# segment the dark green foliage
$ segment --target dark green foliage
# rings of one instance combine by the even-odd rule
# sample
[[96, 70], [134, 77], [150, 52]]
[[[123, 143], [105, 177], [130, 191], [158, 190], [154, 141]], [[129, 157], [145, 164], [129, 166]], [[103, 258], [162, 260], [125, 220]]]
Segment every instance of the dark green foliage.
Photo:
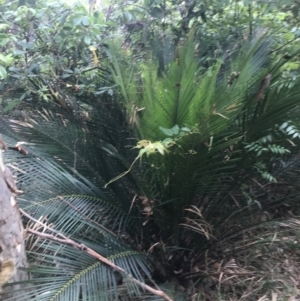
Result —
[[[25, 192], [19, 197], [20, 207], [34, 217], [52, 226], [57, 231], [91, 248], [114, 262], [141, 281], [153, 279], [158, 283], [174, 278], [182, 286], [188, 289], [186, 278], [192, 272], [193, 262], [201, 262], [205, 253], [214, 250], [222, 251], [219, 246], [237, 232], [235, 218], [239, 216], [239, 227], [244, 228], [252, 225], [250, 216], [257, 210], [269, 208], [269, 202], [255, 202], [247, 189], [250, 179], [259, 175], [266, 180], [275, 181], [276, 166], [272, 168], [274, 160], [288, 154], [291, 147], [286, 139], [297, 139], [297, 127], [288, 121], [289, 113], [298, 109], [299, 84], [288, 88], [288, 83], [282, 83], [279, 92], [276, 78], [280, 63], [266, 63], [269, 51], [263, 34], [247, 42], [224, 72], [223, 79], [218, 79], [223, 61], [219, 60], [208, 70], [203, 72], [194, 53], [195, 38], [192, 32], [185, 43], [177, 48], [178, 54], [161, 75], [157, 73], [157, 62], [153, 56], [146, 67], [144, 62], [128, 65], [128, 58], [120, 56], [120, 49], [111, 43], [108, 49], [112, 65], [111, 71], [116, 85], [112, 97], [107, 94], [93, 103], [88, 100], [84, 101], [93, 107], [88, 121], [80, 120], [63, 110], [51, 109], [27, 115], [25, 121], [9, 121], [14, 134], [9, 131], [3, 139], [12, 146], [16, 140], [25, 140], [28, 144], [29, 155], [23, 155], [14, 151], [7, 152], [5, 156], [18, 178], [18, 187]], [[117, 294], [135, 298], [144, 293], [138, 287], [96, 260], [71, 247], [29, 236], [27, 240], [33, 278], [37, 290], [21, 296], [19, 300], [27, 300], [35, 294], [38, 300], [64, 300], [72, 295], [72, 300], [115, 300]], [[262, 99], [256, 98], [264, 78], [271, 73], [275, 81], [264, 89]], [[236, 69], [240, 75], [229, 85], [226, 78]], [[131, 172], [119, 177], [104, 188], [110, 180], [126, 171], [131, 165]], [[131, 164], [140, 153], [140, 161]], [[140, 150], [133, 149], [137, 144]], [[238, 198], [238, 205], [233, 199]]]
[[[265, 29], [251, 24], [251, 34], [243, 35], [247, 22], [234, 30], [228, 20], [223, 36], [213, 24], [224, 25], [226, 16], [222, 17], [225, 4], [188, 2], [184, 11], [176, 10], [176, 19], [162, 2], [146, 2], [145, 11], [138, 11], [143, 16], [151, 16], [148, 22], [130, 22], [129, 6], [116, 11], [118, 3], [114, 3], [105, 17], [125, 26], [122, 33], [111, 31], [114, 25], [104, 23], [104, 15], [93, 14], [89, 18], [83, 6], [73, 10], [64, 6], [55, 7], [51, 4], [36, 10], [17, 9], [17, 15], [12, 14], [13, 5], [6, 7], [7, 23], [20, 21], [18, 48], [13, 61], [7, 63], [1, 88], [8, 103], [4, 111], [8, 112], [21, 103], [24, 113], [13, 120], [5, 116], [1, 124], [2, 139], [11, 147], [18, 141], [26, 141], [27, 156], [12, 149], [5, 153], [5, 159], [18, 179], [18, 188], [24, 192], [18, 199], [20, 208], [56, 231], [54, 234], [24, 217], [24, 222], [29, 228], [55, 235], [60, 233], [92, 249], [124, 269], [127, 274], [118, 274], [96, 259], [69, 245], [52, 241], [30, 234], [26, 238], [34, 289], [26, 294], [20, 291], [19, 300], [161, 300], [138, 287], [128, 274], [152, 286], [157, 285], [175, 300], [185, 300], [198, 293], [202, 279], [195, 270], [209, 255], [222, 259], [244, 251], [246, 247], [237, 243], [244, 230], [253, 228], [257, 223], [256, 215], [264, 210], [278, 208], [283, 203], [291, 205], [296, 198], [281, 196], [275, 199], [257, 198], [262, 192], [262, 185], [271, 182], [275, 185], [278, 178], [297, 167], [299, 128], [298, 120], [300, 89], [298, 77], [290, 74], [286, 64], [296, 61], [299, 50], [289, 49], [289, 61], [276, 51], [279, 35], [268, 35]], [[34, 45], [21, 40], [29, 31], [22, 27], [29, 15], [33, 24]], [[234, 23], [239, 17], [245, 17], [245, 8], [238, 7], [229, 13]], [[183, 4], [172, 1], [172, 5], [180, 8]], [[6, 32], [8, 43], [15, 40]], [[296, 184], [293, 196], [299, 196]], [[7, 54], [11, 44], [7, 44]]]

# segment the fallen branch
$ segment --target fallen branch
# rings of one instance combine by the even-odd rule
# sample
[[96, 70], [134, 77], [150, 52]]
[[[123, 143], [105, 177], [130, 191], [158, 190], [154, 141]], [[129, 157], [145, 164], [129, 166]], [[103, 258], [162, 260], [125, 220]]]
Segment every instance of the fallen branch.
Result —
[[31, 229], [26, 229], [27, 232], [41, 237], [47, 239], [58, 242], [62, 244], [68, 245], [72, 246], [72, 247], [92, 256], [110, 267], [114, 270], [123, 274], [124, 274], [140, 287], [153, 294], [161, 297], [165, 300], [170, 301], [174, 301], [170, 297], [161, 290], [157, 290], [141, 282], [135, 278], [123, 269], [112, 262], [106, 258], [96, 252], [90, 248], [82, 244], [80, 244], [73, 240], [58, 232], [54, 229], [37, 220], [24, 211], [25, 210], [20, 209], [20, 212], [25, 216], [31, 220], [39, 224], [48, 230], [56, 234], [56, 236]]

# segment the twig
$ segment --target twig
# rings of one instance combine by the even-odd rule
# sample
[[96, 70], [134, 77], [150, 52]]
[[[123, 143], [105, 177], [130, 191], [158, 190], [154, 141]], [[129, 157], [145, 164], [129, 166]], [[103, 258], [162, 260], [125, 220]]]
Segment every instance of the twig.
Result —
[[298, 36], [290, 40], [286, 43], [282, 45], [276, 49], [274, 49], [274, 50], [269, 52], [269, 54], [271, 54], [283, 48], [294, 41], [300, 38]]
[[74, 152], [73, 150], [74, 156], [74, 167], [73, 165], [74, 172], [73, 177], [76, 178], [76, 173], [77, 173], [76, 169], [77, 157], [76, 148], [76, 144], [78, 140], [77, 138], [74, 143]]
[[116, 271], [124, 274], [140, 287], [153, 294], [161, 297], [165, 300], [170, 301], [174, 301], [170, 297], [161, 290], [157, 290], [143, 283], [136, 279], [122, 268], [116, 265], [105, 257], [99, 254], [90, 248], [82, 244], [80, 244], [73, 240], [58, 232], [54, 229], [37, 220], [24, 211], [25, 210], [20, 209], [20, 213], [35, 222], [41, 225], [46, 229], [52, 232], [57, 234], [58, 237], [31, 229], [27, 229], [28, 233], [34, 234], [43, 238], [58, 242], [62, 244], [69, 245], [72, 247], [92, 256], [110, 267]]
[[248, 6], [249, 22], [249, 34], [251, 37], [253, 32], [252, 23], [252, 6], [250, 3]]

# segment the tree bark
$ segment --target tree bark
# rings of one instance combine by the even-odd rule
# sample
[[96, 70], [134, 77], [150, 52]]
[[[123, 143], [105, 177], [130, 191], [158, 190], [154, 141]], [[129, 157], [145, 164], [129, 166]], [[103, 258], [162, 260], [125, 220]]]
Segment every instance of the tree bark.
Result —
[[27, 267], [27, 261], [23, 236], [23, 228], [20, 215], [16, 201], [16, 195], [14, 189], [15, 185], [14, 180], [11, 176], [8, 178], [11, 173], [3, 163], [2, 158], [2, 152], [0, 148], [0, 301], [8, 300], [11, 301], [16, 301], [20, 300], [21, 290], [23, 288], [28, 290], [21, 284], [17, 284], [13, 285], [13, 282], [23, 281], [28, 279], [28, 273], [20, 268], [24, 268]]

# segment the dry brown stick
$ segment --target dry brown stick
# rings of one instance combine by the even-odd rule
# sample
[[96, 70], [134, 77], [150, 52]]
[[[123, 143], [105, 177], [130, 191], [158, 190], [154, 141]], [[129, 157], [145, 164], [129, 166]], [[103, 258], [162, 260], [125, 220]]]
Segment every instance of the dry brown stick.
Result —
[[262, 81], [256, 97], [256, 101], [258, 102], [263, 96], [264, 91], [269, 87], [271, 80], [272, 77], [271, 74], [268, 74]]
[[80, 244], [60, 233], [50, 227], [39, 221], [34, 218], [24, 211], [24, 210], [20, 209], [20, 213], [35, 222], [41, 225], [46, 229], [56, 234], [62, 238], [52, 236], [54, 235], [44, 233], [30, 229], [26, 229], [28, 233], [31, 233], [41, 237], [47, 239], [58, 242], [63, 244], [72, 246], [74, 248], [82, 251], [92, 256], [100, 261], [105, 264], [109, 266], [114, 270], [118, 272], [126, 274], [132, 281], [142, 288], [151, 293], [155, 295], [159, 296], [168, 301], [174, 301], [170, 297], [161, 290], [157, 290], [140, 281], [132, 276], [122, 268], [116, 265], [105, 257], [99, 254], [90, 248], [82, 244]]

